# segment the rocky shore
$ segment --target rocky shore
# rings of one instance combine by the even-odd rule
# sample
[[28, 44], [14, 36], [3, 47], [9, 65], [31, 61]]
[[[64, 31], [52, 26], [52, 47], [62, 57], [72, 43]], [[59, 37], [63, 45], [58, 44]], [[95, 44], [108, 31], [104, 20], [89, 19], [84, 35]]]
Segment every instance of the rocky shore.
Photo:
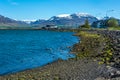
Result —
[[103, 31], [97, 31], [97, 33], [101, 34], [106, 37], [108, 37], [110, 42], [109, 41], [110, 45], [109, 46], [113, 49], [112, 53], [113, 53], [112, 57], [110, 61], [110, 64], [106, 66], [107, 69], [108, 70], [104, 71], [103, 72], [104, 75], [102, 76], [107, 77], [114, 78], [119, 77], [117, 80], [120, 80], [120, 35], [120, 31], [111, 31], [105, 30]]
[[[120, 80], [120, 31], [116, 31], [100, 30], [88, 30], [84, 32], [86, 32], [94, 34], [97, 34], [98, 36], [94, 35], [94, 37], [98, 37], [99, 38], [94, 38], [95, 39], [87, 38], [90, 40], [88, 40], [85, 38], [83, 38], [87, 40], [83, 41], [82, 42], [82, 38], [81, 40], [78, 44], [74, 45], [73, 48], [72, 52], [86, 51], [88, 52], [84, 55], [85, 57], [82, 56], [82, 58], [78, 59], [77, 58], [73, 59], [70, 59], [65, 61], [59, 60], [51, 64], [49, 64], [45, 66], [38, 68], [24, 71], [7, 75], [1, 76], [0, 75], [0, 80]], [[103, 63], [104, 64], [99, 64], [101, 55], [103, 54], [100, 54], [104, 51], [105, 47], [108, 43], [111, 49], [112, 47], [112, 56], [110, 57], [109, 64]], [[108, 38], [108, 40], [107, 41], [101, 40], [104, 38]], [[84, 43], [81, 47], [80, 45], [81, 43]], [[88, 55], [88, 53], [91, 53], [91, 55]], [[103, 37], [99, 37], [100, 36], [98, 35], [102, 36]], [[88, 47], [85, 47], [86, 45]], [[93, 45], [88, 45], [91, 44]], [[93, 37], [93, 35], [91, 36]], [[81, 55], [79, 56], [81, 57]], [[86, 41], [88, 42], [85, 42]], [[108, 41], [110, 42], [107, 42]], [[85, 46], [84, 45], [85, 43]], [[93, 50], [90, 50], [91, 49]], [[92, 55], [93, 54], [95, 55]]]
[[110, 41], [111, 45], [110, 44], [111, 48], [113, 48], [113, 57], [111, 61], [111, 64], [113, 62], [112, 66], [120, 70], [120, 31], [98, 31], [98, 33], [103, 34], [103, 35], [108, 37]]

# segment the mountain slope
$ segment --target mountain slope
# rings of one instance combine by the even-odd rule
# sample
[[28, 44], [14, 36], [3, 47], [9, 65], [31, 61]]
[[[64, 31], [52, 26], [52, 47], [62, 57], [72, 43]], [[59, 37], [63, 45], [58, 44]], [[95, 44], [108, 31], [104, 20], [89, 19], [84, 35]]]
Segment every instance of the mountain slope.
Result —
[[22, 26], [20, 27], [28, 26], [28, 24], [22, 21], [18, 21], [11, 19], [7, 17], [5, 17], [1, 15], [0, 16], [0, 28], [15, 27], [19, 27]]
[[30, 23], [31, 25], [36, 26], [40, 24], [45, 22], [47, 20], [40, 19], [35, 21], [34, 21]]

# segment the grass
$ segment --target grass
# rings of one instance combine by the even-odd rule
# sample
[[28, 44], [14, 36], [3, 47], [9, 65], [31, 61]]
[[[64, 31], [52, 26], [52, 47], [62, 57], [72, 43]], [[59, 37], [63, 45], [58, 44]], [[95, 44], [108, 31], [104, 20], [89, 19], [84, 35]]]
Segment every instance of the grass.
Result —
[[120, 27], [111, 27], [109, 28], [107, 29], [109, 30], [120, 30]]
[[81, 31], [76, 34], [75, 35], [88, 38], [99, 38], [101, 36], [97, 34], [93, 34], [83, 31]]
[[99, 47], [100, 47], [103, 40], [102, 39], [101, 35], [87, 32], [83, 31], [79, 31], [76, 35], [77, 36], [79, 36], [81, 40], [79, 41], [81, 42], [75, 45], [74, 44], [74, 48], [73, 51], [77, 52], [77, 58], [80, 58], [89, 57], [97, 55], [96, 52], [97, 54], [98, 48]]

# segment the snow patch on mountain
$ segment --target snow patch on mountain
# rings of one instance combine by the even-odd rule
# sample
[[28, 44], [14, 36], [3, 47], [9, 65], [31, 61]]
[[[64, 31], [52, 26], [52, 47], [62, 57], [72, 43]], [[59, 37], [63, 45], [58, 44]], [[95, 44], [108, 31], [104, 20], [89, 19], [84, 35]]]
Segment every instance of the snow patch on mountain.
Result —
[[59, 14], [61, 15], [58, 15], [55, 17], [62, 18], [72, 19], [71, 14]]
[[55, 20], [66, 19], [72, 19], [71, 15], [69, 14], [59, 14], [61, 15], [54, 16], [49, 19], [49, 21]]
[[102, 20], [104, 18], [102, 17], [95, 17], [99, 20]]
[[54, 17], [52, 17], [48, 20], [50, 21], [54, 20]]
[[85, 17], [92, 16], [90, 14], [86, 13], [76, 13], [74, 14], [80, 18], [81, 17]]
[[70, 17], [70, 14], [60, 14], [62, 15], [58, 15], [55, 17]]

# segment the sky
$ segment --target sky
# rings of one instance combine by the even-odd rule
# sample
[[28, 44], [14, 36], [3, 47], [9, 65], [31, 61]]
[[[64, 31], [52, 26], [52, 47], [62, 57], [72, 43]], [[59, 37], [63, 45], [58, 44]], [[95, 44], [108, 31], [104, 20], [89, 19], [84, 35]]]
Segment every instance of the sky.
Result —
[[120, 8], [119, 3], [120, 5], [120, 0], [0, 0], [0, 15], [2, 15], [13, 19], [20, 20], [31, 20], [44, 19], [48, 19], [53, 16], [61, 14], [65, 14], [80, 13], [88, 13], [96, 17], [98, 17], [100, 18], [105, 16], [107, 12], [108, 17], [109, 16], [116, 17], [116, 18], [120, 18]]

